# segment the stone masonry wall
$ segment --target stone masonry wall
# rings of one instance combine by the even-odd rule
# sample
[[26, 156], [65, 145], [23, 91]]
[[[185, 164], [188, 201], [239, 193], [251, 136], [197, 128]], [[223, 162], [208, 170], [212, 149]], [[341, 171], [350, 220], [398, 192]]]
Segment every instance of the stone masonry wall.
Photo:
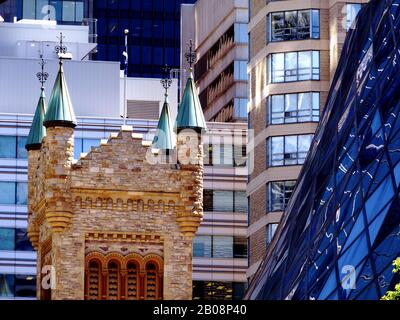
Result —
[[[30, 203], [35, 204], [30, 225], [39, 234], [38, 245], [38, 257], [42, 251], [44, 243], [51, 242], [51, 260], [56, 272], [55, 288], [52, 292], [52, 299], [84, 299], [84, 286], [85, 256], [97, 248], [104, 253], [113, 252], [126, 255], [133, 253], [145, 255], [151, 253], [161, 256], [164, 261], [163, 299], [192, 299], [192, 239], [202, 219], [203, 211], [202, 204], [203, 182], [202, 148], [197, 135], [188, 138], [193, 144], [194, 163], [178, 165], [174, 164], [152, 164], [147, 161], [149, 157], [149, 144], [143, 142], [141, 137], [132, 134], [132, 128], [125, 128], [117, 135], [112, 135], [110, 139], [92, 150], [75, 164], [72, 164], [73, 152], [73, 128], [48, 128], [39, 159], [37, 174], [29, 179], [29, 184], [37, 186], [35, 192], [30, 191]], [[43, 168], [46, 174], [42, 185], [38, 180], [43, 178]]]

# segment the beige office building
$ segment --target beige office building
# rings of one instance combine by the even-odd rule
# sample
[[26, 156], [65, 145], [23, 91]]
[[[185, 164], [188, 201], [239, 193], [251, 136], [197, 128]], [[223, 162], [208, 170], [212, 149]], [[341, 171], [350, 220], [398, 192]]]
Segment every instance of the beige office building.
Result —
[[248, 67], [250, 88], [249, 93], [249, 128], [254, 130], [254, 145], [252, 149], [255, 167], [250, 171], [247, 193], [249, 200], [249, 226], [248, 230], [249, 248], [249, 268], [246, 277], [251, 278], [257, 270], [272, 238], [292, 191], [305, 159], [327, 97], [347, 32], [361, 7], [368, 0], [353, 0], [348, 2], [337, 0], [285, 0], [280, 1], [250, 0], [249, 45], [250, 61]]
[[[184, 4], [181, 10], [181, 65], [187, 66], [185, 55], [187, 42], [192, 38], [198, 59], [194, 66], [194, 75], [199, 94], [200, 101], [207, 121], [218, 122], [247, 122], [248, 86], [247, 66], [248, 62], [248, 0], [198, 0], [194, 5]], [[182, 84], [186, 83], [186, 75], [182, 74]]]

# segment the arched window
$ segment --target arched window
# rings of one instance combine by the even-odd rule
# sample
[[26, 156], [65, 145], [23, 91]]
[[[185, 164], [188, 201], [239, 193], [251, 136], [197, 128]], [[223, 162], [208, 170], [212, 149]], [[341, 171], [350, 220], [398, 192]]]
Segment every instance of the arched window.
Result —
[[118, 263], [114, 261], [110, 261], [108, 264], [107, 288], [107, 300], [118, 300], [120, 297], [119, 293], [120, 287], [120, 268]]
[[157, 298], [158, 287], [157, 274], [157, 269], [156, 265], [152, 262], [148, 262], [146, 266], [145, 287], [145, 299], [148, 300], [156, 300]]
[[126, 288], [127, 292], [126, 293], [126, 299], [129, 300], [138, 300], [139, 294], [139, 270], [138, 265], [134, 262], [129, 262], [127, 265], [127, 280]]
[[101, 268], [100, 263], [96, 260], [92, 260], [89, 264], [87, 272], [86, 285], [86, 299], [89, 300], [100, 300], [101, 298]]

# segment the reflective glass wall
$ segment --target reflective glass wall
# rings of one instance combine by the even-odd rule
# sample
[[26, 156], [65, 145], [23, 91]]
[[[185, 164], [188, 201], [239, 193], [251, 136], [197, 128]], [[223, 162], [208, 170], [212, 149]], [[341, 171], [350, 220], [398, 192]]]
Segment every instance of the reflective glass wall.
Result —
[[129, 28], [129, 63], [128, 72], [131, 77], [162, 77], [163, 73], [162, 67], [166, 64], [172, 68], [179, 68], [180, 64], [180, 4], [185, 3], [195, 3], [195, 0], [124, 0], [120, 1], [114, 0], [96, 0], [93, 4], [93, 17], [98, 19], [98, 47], [97, 60], [114, 61], [123, 61], [122, 53], [125, 49], [124, 38], [124, 30]]
[[[287, 202], [285, 213], [276, 232], [272, 226], [268, 232], [270, 245], [263, 263], [252, 281], [246, 295], [247, 299], [344, 300], [379, 299], [400, 280], [393, 273], [392, 261], [400, 255], [400, 60], [400, 0], [373, 0], [362, 9], [355, 22], [355, 29], [350, 29], [319, 126], [311, 142], [310, 150], [296, 185], [292, 191], [290, 182], [281, 182], [268, 185], [270, 210], [282, 210]], [[273, 137], [269, 142], [269, 165], [274, 166], [289, 165], [293, 162], [304, 161], [302, 146], [309, 143], [301, 142], [299, 137]], [[286, 63], [288, 57], [277, 57], [278, 64], [272, 58], [273, 70], [272, 79], [286, 79]], [[288, 193], [292, 193], [290, 200], [286, 200]], [[354, 11], [360, 7], [348, 7]], [[278, 35], [283, 36], [286, 31], [281, 31]]]

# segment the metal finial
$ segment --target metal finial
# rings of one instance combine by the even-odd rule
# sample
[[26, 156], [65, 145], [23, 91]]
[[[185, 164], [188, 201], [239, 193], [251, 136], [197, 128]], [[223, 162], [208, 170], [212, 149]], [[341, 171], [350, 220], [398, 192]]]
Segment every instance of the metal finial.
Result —
[[195, 63], [197, 59], [196, 57], [196, 53], [193, 49], [193, 42], [191, 38], [189, 41], [189, 43], [187, 43], [188, 50], [185, 54], [185, 57], [190, 67], [191, 69], [194, 63]]
[[165, 65], [165, 68], [164, 66], [163, 70], [165, 74], [165, 77], [160, 81], [163, 86], [165, 90], [165, 95], [168, 95], [168, 90], [170, 87], [172, 83], [172, 79], [170, 79], [170, 71], [171, 69], [167, 66], [169, 65]]
[[41, 60], [39, 63], [39, 64], [41, 67], [41, 72], [38, 72], [36, 75], [38, 79], [41, 84], [41, 89], [44, 90], [44, 85], [47, 80], [49, 75], [48, 73], [44, 71], [44, 66], [45, 68], [46, 63], [43, 58], [43, 54], [40, 54], [40, 58]]
[[64, 37], [61, 31], [59, 36], [56, 37], [59, 39], [59, 44], [55, 46], [55, 53], [59, 55], [60, 63], [62, 63], [61, 53], [62, 54], [66, 54], [67, 50], [67, 47], [63, 45], [63, 38], [64, 40], [65, 36]]

